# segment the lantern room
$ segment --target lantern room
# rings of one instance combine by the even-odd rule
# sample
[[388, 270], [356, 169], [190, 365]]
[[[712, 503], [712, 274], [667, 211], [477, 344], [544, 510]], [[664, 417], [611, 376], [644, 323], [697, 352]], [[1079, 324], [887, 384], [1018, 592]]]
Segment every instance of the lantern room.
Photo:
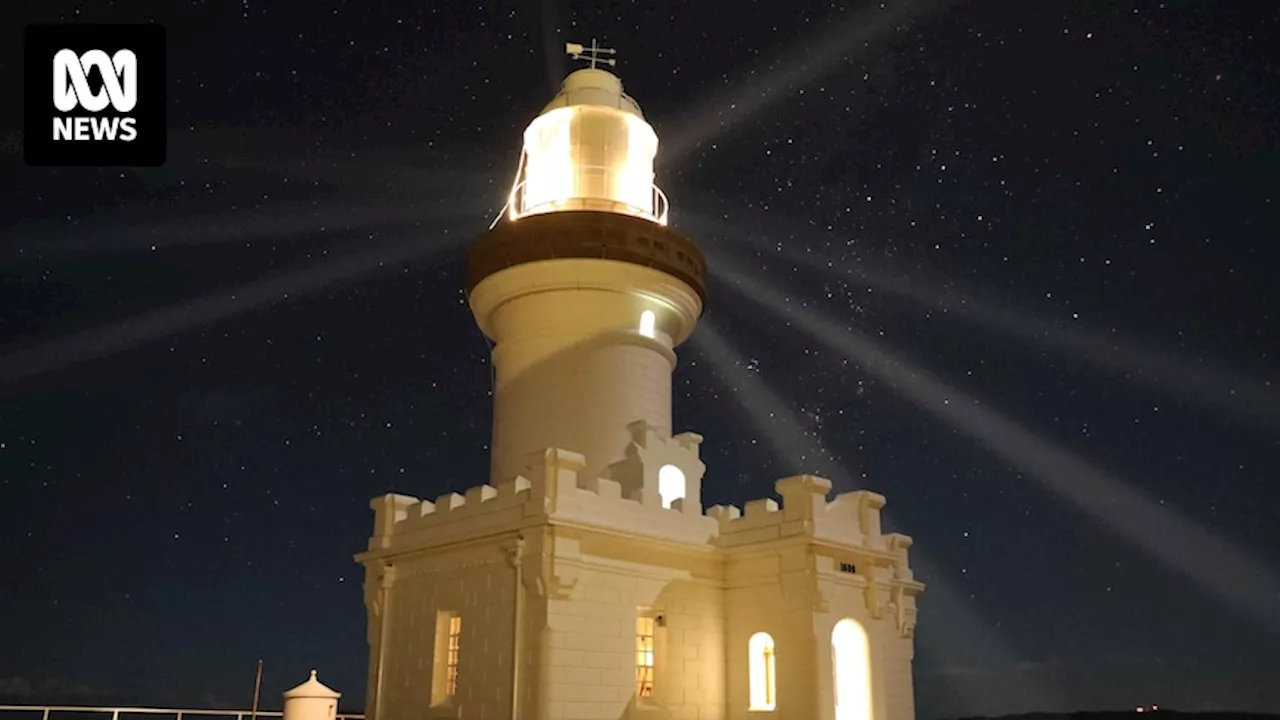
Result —
[[529, 215], [569, 210], [605, 211], [640, 217], [662, 225], [667, 225], [667, 200], [654, 183], [654, 163], [659, 139], [645, 120], [637, 103], [623, 92], [621, 79], [607, 71], [593, 67], [575, 71], [564, 80], [561, 91], [526, 128], [520, 166], [508, 200], [508, 218], [513, 221]]

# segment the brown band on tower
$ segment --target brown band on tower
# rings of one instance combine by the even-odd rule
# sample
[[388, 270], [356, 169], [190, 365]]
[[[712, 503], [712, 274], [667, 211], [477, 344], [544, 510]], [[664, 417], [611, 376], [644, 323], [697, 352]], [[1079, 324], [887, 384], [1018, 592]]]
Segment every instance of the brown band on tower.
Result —
[[486, 277], [509, 267], [544, 260], [572, 258], [598, 258], [632, 263], [665, 272], [688, 284], [698, 293], [704, 307], [707, 301], [705, 257], [693, 242], [670, 228], [639, 217], [600, 211], [559, 211], [526, 216], [515, 221], [503, 222], [478, 239], [469, 250], [466, 286], [468, 295]]

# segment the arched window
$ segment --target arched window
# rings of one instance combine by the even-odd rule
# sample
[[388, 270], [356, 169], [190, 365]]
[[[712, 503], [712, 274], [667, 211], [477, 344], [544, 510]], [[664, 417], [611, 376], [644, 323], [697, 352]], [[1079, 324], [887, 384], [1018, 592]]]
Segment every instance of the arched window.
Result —
[[773, 711], [776, 706], [776, 666], [774, 642], [769, 633], [759, 632], [750, 637], [748, 645], [749, 659], [749, 677], [750, 681], [749, 694], [750, 703], [749, 711]]
[[847, 618], [837, 622], [832, 632], [832, 655], [835, 720], [872, 720], [872, 703], [870, 681], [869, 641], [864, 628], [854, 620]]
[[684, 473], [676, 466], [668, 464], [660, 468], [658, 476], [658, 490], [664, 508], [670, 508], [673, 501], [684, 498], [686, 491], [686, 481]]
[[646, 310], [641, 313], [638, 331], [643, 336], [651, 339], [655, 338], [655, 328], [656, 318], [655, 313], [651, 310]]

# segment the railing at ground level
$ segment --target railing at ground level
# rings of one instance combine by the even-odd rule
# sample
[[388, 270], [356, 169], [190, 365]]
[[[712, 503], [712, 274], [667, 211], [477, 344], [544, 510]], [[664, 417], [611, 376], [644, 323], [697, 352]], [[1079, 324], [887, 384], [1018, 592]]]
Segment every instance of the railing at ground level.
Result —
[[[41, 713], [41, 720], [60, 720], [54, 714], [78, 713], [110, 714], [112, 720], [121, 720], [121, 716], [140, 715], [158, 715], [173, 716], [173, 720], [183, 720], [186, 716], [210, 717], [240, 720], [251, 719], [255, 717], [270, 718], [281, 718], [284, 714], [280, 711], [270, 711], [160, 708], [132, 707], [49, 706], [27, 705], [0, 705], [0, 719], [6, 713]], [[364, 714], [351, 714], [337, 713], [336, 720], [364, 720]], [[27, 714], [21, 720], [35, 720]]]

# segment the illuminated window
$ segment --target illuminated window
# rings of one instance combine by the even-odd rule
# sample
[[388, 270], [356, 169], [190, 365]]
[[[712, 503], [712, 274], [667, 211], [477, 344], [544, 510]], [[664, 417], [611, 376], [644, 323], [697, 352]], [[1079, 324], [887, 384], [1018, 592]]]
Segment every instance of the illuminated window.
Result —
[[442, 611], [437, 614], [435, 641], [435, 649], [432, 678], [432, 705], [438, 705], [449, 701], [457, 692], [462, 624], [461, 617], [456, 613]]
[[636, 634], [636, 696], [644, 698], [652, 698], [654, 690], [654, 640], [655, 618], [649, 616], [641, 615], [637, 617]]
[[449, 619], [446, 688], [446, 693], [451, 696], [456, 693], [461, 632], [461, 616], [454, 616]]
[[655, 338], [655, 325], [656, 317], [654, 312], [650, 310], [644, 310], [640, 316], [639, 329], [639, 333], [643, 336], [651, 339]]
[[862, 626], [854, 620], [846, 618], [838, 622], [833, 629], [831, 641], [832, 645], [833, 683], [835, 708], [835, 720], [872, 720], [872, 710], [870, 684], [870, 664], [868, 636]]
[[658, 490], [664, 508], [670, 508], [673, 501], [684, 498], [686, 491], [686, 479], [684, 474], [678, 467], [669, 464], [660, 467], [658, 478]]
[[768, 633], [761, 632], [752, 635], [749, 641], [750, 711], [773, 711], [776, 705], [776, 671], [774, 641]]

